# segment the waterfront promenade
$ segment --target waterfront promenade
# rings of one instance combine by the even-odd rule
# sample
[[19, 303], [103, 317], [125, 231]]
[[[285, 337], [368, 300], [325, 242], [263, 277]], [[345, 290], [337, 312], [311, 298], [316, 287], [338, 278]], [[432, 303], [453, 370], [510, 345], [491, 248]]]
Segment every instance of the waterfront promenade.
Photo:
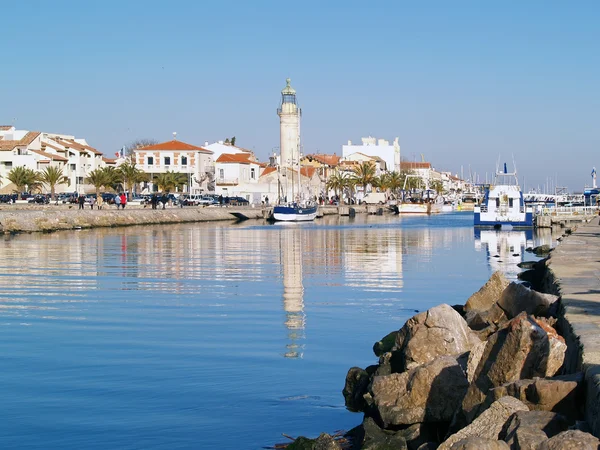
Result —
[[562, 297], [563, 316], [561, 322], [561, 327], [569, 347], [565, 363], [569, 371], [581, 370], [585, 372], [586, 388], [586, 420], [595, 436], [600, 436], [600, 227], [598, 218], [594, 218], [591, 222], [579, 225], [572, 235], [566, 237], [551, 254], [550, 263], [551, 276], [555, 277], [553, 281], [558, 292]]
[[[155, 210], [138, 205], [129, 205], [124, 209], [117, 209], [112, 205], [105, 206], [102, 210], [88, 208], [81, 210], [77, 209], [77, 205], [39, 205], [18, 204], [0, 206], [0, 232], [5, 233], [34, 232], [48, 232], [62, 230], [70, 230], [88, 228], [141, 225], [220, 221], [231, 221], [249, 219], [264, 219], [267, 212], [265, 208], [248, 206], [234, 207], [169, 207]], [[323, 215], [338, 214], [338, 206], [323, 206], [319, 208]]]

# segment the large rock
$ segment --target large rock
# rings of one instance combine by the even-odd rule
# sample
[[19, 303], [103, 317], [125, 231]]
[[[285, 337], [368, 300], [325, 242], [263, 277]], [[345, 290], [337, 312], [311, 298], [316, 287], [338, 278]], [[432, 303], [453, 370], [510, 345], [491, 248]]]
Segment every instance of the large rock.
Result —
[[503, 310], [498, 304], [491, 305], [491, 307], [484, 311], [476, 310], [471, 310], [466, 313], [465, 319], [470, 328], [477, 331], [483, 330], [491, 325], [500, 325], [508, 320], [507, 316]]
[[523, 312], [537, 316], [549, 316], [552, 305], [558, 300], [558, 296], [550, 294], [544, 294], [528, 288], [519, 283], [511, 282], [502, 293], [498, 304], [503, 310], [508, 318], [511, 319]]
[[596, 450], [600, 449], [600, 440], [588, 433], [577, 430], [568, 430], [570, 431], [565, 431], [541, 443], [537, 448], [537, 450]]
[[562, 414], [571, 424], [582, 417], [581, 407], [584, 403], [583, 394], [583, 373], [578, 373], [550, 378], [539, 378], [519, 380], [498, 387], [490, 390], [485, 403], [490, 404], [504, 396], [511, 396], [517, 398], [527, 405], [530, 410], [549, 411]]
[[367, 401], [377, 412], [385, 427], [414, 424], [421, 422], [449, 422], [460, 405], [468, 386], [464, 372], [454, 357], [446, 356], [441, 356], [430, 362], [417, 367], [406, 372], [374, 377], [370, 389], [370, 393], [365, 397]]
[[476, 370], [483, 355], [485, 348], [487, 344], [487, 341], [483, 341], [478, 344], [472, 348], [472, 349], [469, 353], [466, 372], [468, 382], [471, 383], [474, 378]]
[[407, 448], [410, 450], [415, 450], [428, 440], [433, 440], [441, 433], [436, 424], [430, 424], [420, 423], [396, 430], [388, 430], [380, 428], [378, 424], [370, 417], [365, 417], [361, 425], [349, 431], [345, 436], [352, 444], [352, 448], [369, 449], [379, 449], [388, 448], [392, 449]]
[[433, 360], [438, 356], [449, 355], [457, 355], [469, 351], [475, 344], [480, 342], [479, 338], [470, 330], [465, 321], [452, 307], [446, 304], [442, 304], [418, 314], [409, 319], [397, 335], [395, 350], [402, 355], [400, 371], [408, 370]]
[[391, 351], [395, 345], [398, 331], [393, 331], [374, 344], [373, 348], [374, 354], [378, 357], [382, 355], [387, 352]]
[[480, 361], [475, 371], [474, 378], [462, 403], [462, 410], [455, 420], [456, 425], [463, 426], [471, 422], [478, 413], [480, 405], [484, 402], [489, 389], [523, 378], [543, 377], [552, 376], [558, 371], [562, 364], [566, 348], [563, 338], [557, 335], [555, 331], [545, 323], [537, 321], [535, 318], [523, 313], [510, 321], [501, 329], [489, 338]]
[[501, 271], [496, 271], [480, 290], [469, 297], [464, 307], [465, 313], [472, 310], [482, 311], [486, 311], [499, 300], [502, 293], [509, 283]]
[[562, 415], [546, 411], [520, 411], [512, 415], [506, 423], [499, 437], [501, 439], [508, 443], [511, 448], [526, 450], [536, 450], [539, 444], [563, 431], [568, 430], [568, 424], [566, 420]]
[[502, 441], [474, 436], [462, 440], [457, 442], [453, 444], [450, 450], [510, 450], [510, 447], [503, 441]]
[[299, 437], [293, 442], [286, 447], [289, 450], [341, 450], [342, 448], [339, 443], [335, 441], [333, 437], [326, 433], [322, 433], [317, 439], [311, 439], [301, 436]]
[[349, 369], [345, 381], [345, 385], [342, 392], [345, 400], [345, 406], [352, 412], [364, 411], [365, 405], [364, 395], [368, 392], [368, 387], [371, 381], [371, 378], [379, 367], [377, 366], [369, 366], [364, 370], [359, 367], [353, 367]]
[[488, 439], [497, 440], [504, 424], [512, 414], [518, 411], [528, 411], [527, 406], [522, 402], [512, 397], [504, 397], [495, 402], [469, 425], [451, 436], [439, 446], [439, 450], [449, 450], [456, 443], [466, 438], [477, 436]]

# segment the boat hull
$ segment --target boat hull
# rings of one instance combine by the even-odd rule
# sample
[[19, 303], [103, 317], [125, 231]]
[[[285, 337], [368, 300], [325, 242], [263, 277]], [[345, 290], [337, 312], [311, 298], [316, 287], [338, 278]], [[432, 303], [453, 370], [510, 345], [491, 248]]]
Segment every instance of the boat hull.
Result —
[[514, 228], [534, 228], [533, 212], [529, 210], [518, 217], [508, 217], [498, 216], [490, 217], [481, 212], [479, 208], [475, 208], [474, 217], [474, 226], [481, 228], [498, 228], [504, 226], [511, 226]]
[[403, 203], [398, 206], [398, 214], [436, 214], [442, 212], [443, 205], [435, 203]]
[[317, 206], [305, 207], [281, 206], [274, 206], [273, 214], [272, 218], [276, 221], [300, 222], [307, 221], [313, 221], [317, 216]]

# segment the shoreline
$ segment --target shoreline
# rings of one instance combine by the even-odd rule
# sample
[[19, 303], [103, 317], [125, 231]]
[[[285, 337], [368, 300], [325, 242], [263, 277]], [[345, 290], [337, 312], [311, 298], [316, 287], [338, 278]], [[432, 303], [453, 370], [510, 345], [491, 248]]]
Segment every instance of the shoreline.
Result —
[[[112, 205], [106, 205], [102, 210], [86, 208], [80, 211], [76, 205], [39, 205], [17, 204], [15, 205], [0, 205], [0, 232], [5, 234], [20, 233], [47, 232], [107, 227], [199, 222], [249, 220], [265, 220], [268, 216], [268, 207], [261, 208], [247, 207], [168, 207], [164, 209], [153, 209], [139, 205], [129, 205], [124, 209], [117, 209]], [[339, 214], [338, 206], [320, 206], [319, 210], [321, 215], [330, 215]], [[357, 213], [366, 213], [366, 208], [355, 208]]]

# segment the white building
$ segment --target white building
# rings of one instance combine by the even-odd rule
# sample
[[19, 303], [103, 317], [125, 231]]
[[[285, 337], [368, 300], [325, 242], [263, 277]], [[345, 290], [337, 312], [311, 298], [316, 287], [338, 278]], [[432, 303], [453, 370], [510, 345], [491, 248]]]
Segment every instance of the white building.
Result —
[[377, 139], [370, 136], [362, 138], [362, 144], [358, 145], [354, 144], [349, 140], [347, 145], [342, 145], [342, 157], [346, 158], [355, 153], [361, 153], [365, 155], [378, 157], [382, 159], [386, 162], [387, 170], [399, 172], [400, 170], [400, 152], [399, 139], [397, 136], [391, 145], [386, 139]]
[[69, 184], [61, 184], [56, 186], [56, 192], [75, 192], [86, 193], [94, 191], [94, 187], [85, 183], [87, 177], [91, 171], [107, 165], [114, 164], [114, 160], [104, 157], [102, 153], [87, 144], [86, 139], [77, 139], [73, 136], [61, 134], [36, 132], [24, 130], [17, 130], [12, 126], [0, 126], [0, 186], [3, 193], [11, 193], [14, 187], [7, 178], [11, 170], [15, 167], [26, 167], [35, 171], [41, 171], [50, 166], [61, 168], [64, 175], [69, 179]]
[[[150, 175], [150, 180], [154, 176], [168, 171], [187, 174], [189, 181], [185, 190], [192, 193], [213, 192], [214, 176], [214, 167], [213, 152], [205, 148], [193, 145], [175, 139], [170, 141], [144, 147], [133, 150], [137, 167]], [[144, 191], [153, 192], [157, 190], [151, 180]]]
[[286, 86], [281, 92], [281, 104], [277, 111], [280, 121], [280, 158], [279, 163], [281, 167], [292, 167], [300, 163], [300, 125], [301, 109], [297, 106], [296, 92], [290, 85], [291, 81], [289, 77], [286, 81]]

